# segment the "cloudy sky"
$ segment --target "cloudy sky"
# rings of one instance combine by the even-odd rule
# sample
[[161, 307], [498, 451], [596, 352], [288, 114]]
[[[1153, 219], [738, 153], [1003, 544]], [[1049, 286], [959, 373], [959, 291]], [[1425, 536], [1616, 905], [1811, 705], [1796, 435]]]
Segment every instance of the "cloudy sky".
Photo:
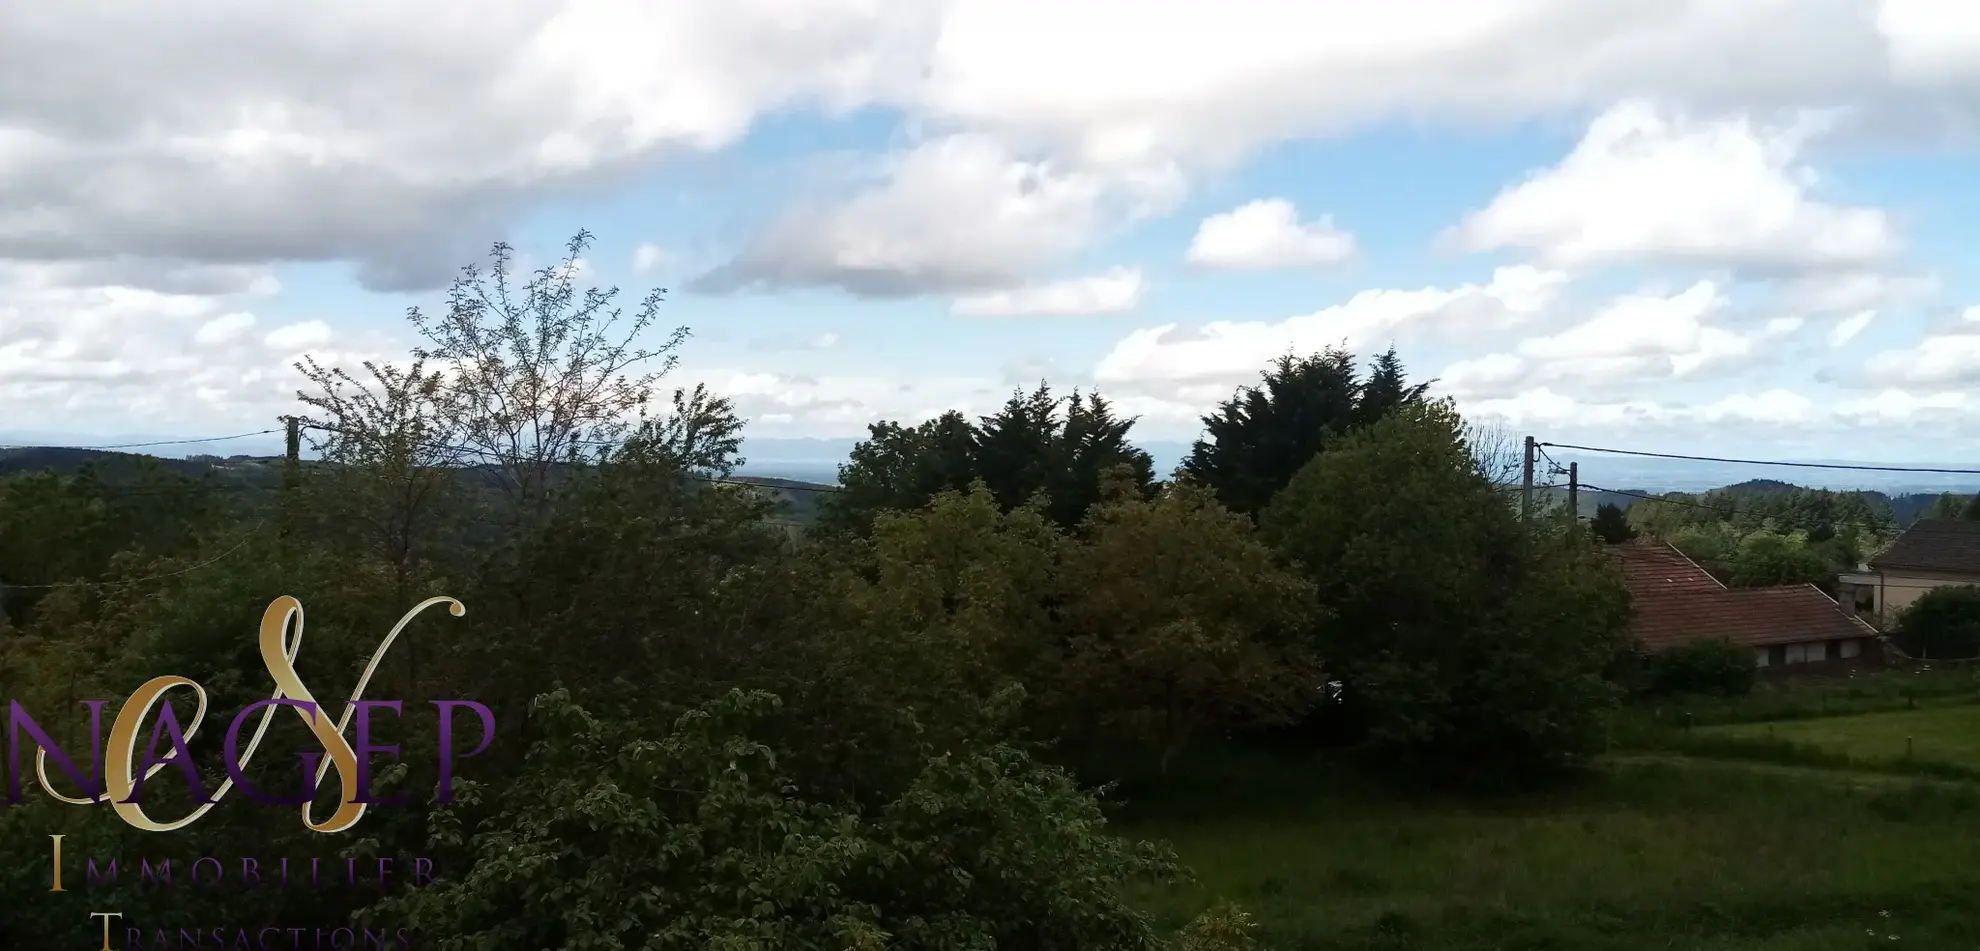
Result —
[[407, 351], [406, 307], [440, 304], [448, 280], [502, 238], [542, 261], [579, 227], [597, 233], [586, 269], [633, 300], [653, 285], [671, 289], [663, 320], [694, 330], [678, 376], [735, 396], [759, 436], [852, 436], [872, 420], [991, 408], [1021, 383], [1098, 389], [1141, 418], [1146, 438], [1191, 438], [1199, 415], [1278, 354], [1344, 343], [1366, 354], [1389, 346], [1466, 407], [1547, 439], [1669, 451], [1943, 461], [1980, 456], [1980, 7], [1966, 0], [760, 0], [362, 0], [282, 4], [239, 0], [0, 0], [0, 429], [91, 435], [202, 435], [260, 428], [293, 405], [298, 353], [346, 364]]

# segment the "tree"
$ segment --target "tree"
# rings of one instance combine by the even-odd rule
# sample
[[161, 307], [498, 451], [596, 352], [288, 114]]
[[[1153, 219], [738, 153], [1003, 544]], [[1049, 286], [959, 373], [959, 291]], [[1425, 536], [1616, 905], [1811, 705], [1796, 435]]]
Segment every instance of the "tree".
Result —
[[1129, 885], [1179, 877], [1172, 853], [1111, 834], [1097, 802], [1064, 773], [1002, 746], [930, 758], [909, 787], [877, 808], [863, 810], [816, 798], [781, 772], [776, 750], [760, 738], [761, 722], [776, 704], [767, 695], [734, 693], [677, 719], [671, 730], [656, 733], [594, 716], [555, 693], [540, 699], [550, 732], [531, 749], [528, 767], [491, 820], [469, 827], [443, 816], [439, 837], [473, 855], [472, 867], [430, 887], [398, 892], [370, 911], [370, 919], [404, 921], [451, 949], [493, 947], [697, 949], [715, 947], [815, 949], [1090, 948], [1108, 951], [1157, 951], [1164, 943], [1123, 895]]
[[1892, 638], [1899, 648], [1914, 657], [1937, 659], [1962, 659], [1980, 656], [1980, 586], [1958, 585], [1935, 588], [1924, 593], [1901, 613], [1892, 632]]
[[1464, 438], [1472, 453], [1479, 474], [1494, 485], [1509, 488], [1520, 484], [1523, 478], [1524, 452], [1523, 439], [1502, 423], [1466, 420]]
[[1265, 371], [1259, 385], [1243, 388], [1203, 420], [1206, 431], [1181, 466], [1180, 474], [1212, 487], [1225, 507], [1254, 517], [1302, 466], [1336, 439], [1378, 419], [1397, 406], [1420, 402], [1426, 385], [1406, 385], [1401, 364], [1392, 349], [1377, 359], [1372, 376], [1365, 384], [1358, 378], [1351, 353], [1332, 348], [1303, 358], [1284, 355]]
[[1001, 507], [1011, 509], [1029, 502], [1033, 496], [1045, 491], [1050, 482], [1064, 422], [1059, 411], [1063, 401], [1052, 396], [1048, 385], [1041, 383], [1032, 393], [1014, 393], [997, 413], [982, 418], [974, 431], [974, 473], [987, 485]]
[[1285, 722], [1305, 712], [1315, 700], [1323, 679], [1305, 632], [1315, 618], [1313, 585], [1279, 563], [1276, 553], [1259, 538], [1251, 520], [1223, 508], [1206, 489], [1185, 483], [1168, 486], [1152, 500], [1124, 492], [1089, 512], [1080, 541], [1068, 548], [1059, 580], [1069, 693], [1082, 699], [1110, 729], [1154, 743], [1164, 772], [1192, 738], [1211, 726]]
[[1611, 564], [1563, 524], [1538, 537], [1529, 537], [1502, 493], [1478, 473], [1457, 413], [1445, 402], [1408, 405], [1312, 459], [1260, 518], [1268, 537], [1321, 585], [1323, 605], [1333, 613], [1319, 631], [1319, 649], [1368, 723], [1369, 746], [1395, 761], [1444, 778], [1529, 779], [1561, 769], [1599, 747], [1603, 716], [1615, 699], [1601, 676], [1621, 648], [1628, 598]]
[[1732, 586], [1745, 587], [1802, 584], [1832, 586], [1836, 568], [1801, 535], [1762, 530], [1746, 535], [1730, 560], [1728, 581]]
[[1422, 401], [1430, 383], [1411, 384], [1407, 381], [1405, 369], [1393, 346], [1372, 360], [1369, 377], [1362, 387], [1357, 402], [1357, 425], [1370, 425], [1398, 407]]
[[967, 491], [976, 476], [975, 429], [962, 414], [952, 411], [910, 428], [891, 421], [870, 424], [868, 438], [855, 446], [839, 473], [840, 491], [831, 494], [821, 503], [819, 525], [828, 532], [866, 533], [880, 512], [916, 510], [942, 491]]
[[1068, 528], [1080, 525], [1090, 511], [1103, 498], [1103, 483], [1110, 479], [1120, 480], [1144, 497], [1153, 493], [1155, 486], [1153, 463], [1148, 453], [1132, 445], [1127, 438], [1135, 420], [1114, 415], [1112, 406], [1099, 395], [1075, 392], [1068, 401], [1047, 489], [1049, 514], [1055, 523]]
[[1000, 506], [1009, 511], [1043, 496], [1047, 516], [1061, 528], [1076, 528], [1090, 506], [1100, 499], [1103, 474], [1123, 470], [1146, 495], [1154, 483], [1152, 460], [1127, 439], [1135, 419], [1116, 416], [1111, 405], [1097, 394], [1074, 393], [1069, 399], [1057, 399], [1043, 383], [1031, 393], [1016, 392], [999, 411], [973, 423], [954, 411], [910, 429], [892, 421], [869, 426], [869, 438], [856, 446], [840, 473], [841, 490], [825, 501], [819, 523], [826, 533], [865, 534], [881, 512], [915, 510], [943, 491], [966, 491], [975, 480], [983, 482]]
[[295, 365], [318, 390], [298, 396], [314, 413], [304, 418], [305, 432], [326, 465], [309, 470], [310, 532], [348, 545], [390, 566], [399, 603], [405, 603], [415, 579], [447, 541], [447, 533], [458, 528], [464, 501], [456, 447], [442, 405], [445, 389], [444, 375], [416, 359], [408, 369], [364, 361], [367, 382], [338, 367], [325, 368], [309, 355]]
[[1959, 517], [1965, 520], [1980, 520], [1980, 493], [1976, 493], [1968, 499]]
[[[559, 469], [623, 442], [651, 401], [654, 385], [678, 363], [677, 349], [688, 337], [687, 327], [677, 328], [652, 347], [636, 343], [655, 322], [666, 290], [649, 290], [628, 322], [616, 304], [618, 288], [577, 290], [582, 256], [592, 237], [582, 231], [567, 244], [564, 258], [533, 273], [521, 288], [510, 288], [514, 250], [504, 242], [494, 245], [487, 273], [469, 265], [451, 287], [445, 311], [434, 316], [413, 307], [407, 316], [426, 342], [413, 352], [418, 359], [446, 371], [438, 401], [445, 441], [457, 464], [488, 467], [509, 499], [512, 518], [533, 524], [545, 515]], [[333, 417], [332, 424], [351, 422]]]
[[1595, 514], [1590, 523], [1590, 530], [1595, 538], [1606, 544], [1617, 544], [1637, 537], [1636, 529], [1630, 524], [1627, 515], [1621, 507], [1613, 503], [1603, 503], [1597, 507]]

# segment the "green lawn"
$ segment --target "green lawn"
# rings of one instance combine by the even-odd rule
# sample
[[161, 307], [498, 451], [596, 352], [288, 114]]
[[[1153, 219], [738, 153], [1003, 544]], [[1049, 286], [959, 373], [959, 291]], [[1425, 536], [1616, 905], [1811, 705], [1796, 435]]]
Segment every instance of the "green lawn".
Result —
[[1497, 804], [1399, 798], [1391, 792], [1362, 786], [1322, 763], [1281, 761], [1196, 769], [1193, 788], [1162, 798], [1139, 796], [1121, 822], [1128, 835], [1169, 840], [1200, 878], [1197, 884], [1149, 889], [1135, 896], [1164, 925], [1177, 926], [1220, 895], [1234, 899], [1259, 919], [1267, 946], [1281, 949], [1726, 949], [1784, 951], [1877, 947], [1980, 948], [1980, 794], [1969, 787], [1890, 781], [1877, 788], [1859, 788], [1723, 762], [1621, 763], [1574, 793]]
[[1767, 738], [1819, 748], [1865, 762], [1886, 762], [1905, 759], [1909, 739], [1912, 759], [1943, 763], [1980, 770], [1980, 706], [1966, 705], [1764, 723], [1733, 724], [1699, 729], [1698, 733], [1751, 740]]

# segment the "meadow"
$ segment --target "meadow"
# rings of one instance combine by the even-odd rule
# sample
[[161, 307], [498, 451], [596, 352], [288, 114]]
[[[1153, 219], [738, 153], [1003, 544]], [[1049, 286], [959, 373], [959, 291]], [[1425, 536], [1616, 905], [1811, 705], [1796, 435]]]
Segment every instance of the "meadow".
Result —
[[[1553, 794], [1492, 801], [1451, 797], [1400, 797], [1337, 760], [1237, 753], [1191, 765], [1188, 781], [1129, 796], [1120, 820], [1125, 834], [1168, 840], [1198, 875], [1194, 884], [1146, 889], [1135, 897], [1164, 926], [1178, 925], [1209, 905], [1214, 894], [1233, 898], [1257, 918], [1265, 946], [1286, 949], [1704, 949], [1798, 951], [1875, 947], [1974, 948], [1980, 942], [1980, 783], [1875, 767], [1892, 743], [1908, 735], [1946, 764], [1980, 770], [1980, 706], [1951, 703], [1944, 693], [1936, 706], [1725, 724], [1688, 734], [1754, 740], [1745, 759], [1722, 747], [1698, 756], [1683, 753], [1682, 728], [1670, 728], [1670, 743], [1614, 753], [1588, 780]], [[1859, 701], [1909, 704], [1896, 679], [1856, 686]], [[1769, 752], [1787, 744], [1836, 754], [1807, 764]], [[1783, 702], [1777, 692], [1749, 700], [1756, 711]]]

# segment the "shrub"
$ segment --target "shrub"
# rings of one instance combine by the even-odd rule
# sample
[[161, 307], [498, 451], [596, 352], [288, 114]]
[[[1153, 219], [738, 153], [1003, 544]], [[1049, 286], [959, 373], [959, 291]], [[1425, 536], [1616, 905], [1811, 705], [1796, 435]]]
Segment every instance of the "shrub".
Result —
[[1915, 657], [1938, 659], [1956, 659], [1980, 656], [1980, 586], [1963, 585], [1937, 588], [1925, 593], [1900, 615], [1892, 638], [1902, 650]]
[[1751, 649], [1740, 646], [1725, 638], [1705, 638], [1657, 652], [1649, 660], [1648, 688], [1652, 693], [1668, 695], [1686, 694], [1734, 697], [1749, 694], [1757, 678], [1757, 669]]

